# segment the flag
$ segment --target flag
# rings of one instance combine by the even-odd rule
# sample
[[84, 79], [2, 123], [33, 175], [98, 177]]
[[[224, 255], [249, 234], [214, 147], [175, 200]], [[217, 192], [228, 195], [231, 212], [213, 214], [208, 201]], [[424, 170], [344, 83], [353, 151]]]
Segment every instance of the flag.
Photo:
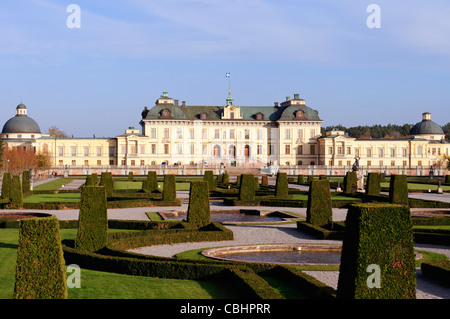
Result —
[[230, 77], [230, 73], [228, 73], [230, 72], [226, 73], [226, 77], [229, 78]]

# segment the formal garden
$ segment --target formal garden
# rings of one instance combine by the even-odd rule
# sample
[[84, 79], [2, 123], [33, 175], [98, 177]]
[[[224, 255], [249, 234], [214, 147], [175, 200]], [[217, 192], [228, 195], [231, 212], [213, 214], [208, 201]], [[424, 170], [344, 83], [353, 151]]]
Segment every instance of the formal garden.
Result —
[[[439, 187], [449, 193], [450, 182], [447, 178], [440, 181], [395, 175], [387, 177], [379, 174], [367, 176], [364, 192], [357, 190], [356, 173], [350, 172], [341, 177], [313, 176], [289, 176], [281, 172], [270, 183], [268, 176], [241, 175], [232, 180], [228, 174], [215, 175], [209, 170], [202, 176], [157, 176], [153, 171], [146, 176], [113, 176], [109, 173], [61, 178], [31, 188], [29, 175], [25, 171], [21, 176], [5, 173], [3, 177], [0, 226], [1, 250], [0, 298], [7, 299], [14, 298], [125, 299], [129, 298], [168, 299], [241, 299], [249, 298], [272, 299], [374, 299], [378, 298], [399, 299], [414, 299], [416, 295], [415, 269], [419, 267], [427, 278], [436, 278], [442, 283], [450, 284], [450, 263], [446, 256], [424, 251], [415, 251], [413, 243], [428, 243], [436, 245], [450, 245], [450, 203], [446, 202], [408, 198], [408, 191], [433, 192]], [[247, 207], [251, 208], [278, 207], [281, 211], [289, 212], [289, 208], [306, 208], [306, 216], [298, 215], [279, 223], [292, 223], [298, 231], [310, 235], [319, 243], [323, 240], [338, 240], [342, 245], [341, 262], [334, 265], [293, 265], [276, 263], [231, 261], [208, 258], [201, 253], [204, 249], [183, 252], [174, 257], [162, 257], [129, 252], [140, 247], [191, 242], [216, 242], [233, 240], [234, 235], [225, 224], [214, 221], [210, 202], [217, 202], [230, 207]], [[186, 218], [170, 219], [157, 212], [148, 213], [148, 220], [122, 220], [108, 219], [108, 209], [144, 207], [181, 207], [184, 200], [187, 205]], [[338, 289], [331, 288], [305, 272], [312, 269], [319, 271], [339, 271]], [[382, 288], [374, 289], [367, 284], [367, 267], [376, 264], [383, 282]], [[78, 220], [59, 220], [41, 210], [79, 210]], [[71, 288], [69, 267], [76, 265], [82, 269], [82, 289]], [[348, 209], [347, 220], [333, 221], [332, 208]], [[83, 186], [77, 189], [64, 189], [72, 180], [84, 180]], [[182, 200], [177, 197], [177, 191], [189, 191], [188, 198]], [[427, 214], [429, 208], [441, 209], [443, 213]], [[424, 210], [422, 214], [413, 214], [411, 208]], [[26, 209], [28, 213], [17, 213], [17, 209]]]

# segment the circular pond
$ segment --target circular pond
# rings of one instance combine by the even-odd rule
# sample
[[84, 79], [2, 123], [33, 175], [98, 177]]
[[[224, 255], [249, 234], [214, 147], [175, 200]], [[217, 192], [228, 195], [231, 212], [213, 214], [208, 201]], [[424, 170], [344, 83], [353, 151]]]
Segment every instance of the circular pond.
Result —
[[[298, 217], [280, 212], [277, 211], [273, 212], [254, 210], [248, 210], [242, 209], [240, 210], [219, 210], [211, 211], [211, 221], [215, 222], [228, 223], [235, 223], [258, 222], [279, 222]], [[165, 211], [158, 213], [165, 219], [186, 219], [187, 215], [186, 211]]]
[[303, 265], [336, 265], [340, 264], [341, 249], [342, 245], [326, 245], [304, 244], [282, 244], [278, 245], [259, 245], [237, 246], [211, 249], [203, 251], [202, 254], [207, 257], [229, 261], [258, 262], [269, 263]]

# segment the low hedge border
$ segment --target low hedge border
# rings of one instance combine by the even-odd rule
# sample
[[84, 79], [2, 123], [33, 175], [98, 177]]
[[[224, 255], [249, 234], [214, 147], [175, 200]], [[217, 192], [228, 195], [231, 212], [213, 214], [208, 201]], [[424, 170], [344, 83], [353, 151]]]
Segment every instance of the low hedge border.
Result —
[[345, 226], [343, 221], [341, 224], [340, 222], [334, 222], [332, 226], [329, 227], [333, 229], [331, 229], [311, 224], [305, 221], [297, 221], [297, 229], [306, 233], [313, 236], [318, 239], [325, 239], [342, 240], [344, 237]]
[[450, 261], [436, 261], [432, 262], [424, 262], [421, 264], [421, 268], [422, 274], [426, 277], [436, 280], [449, 286], [450, 286]]

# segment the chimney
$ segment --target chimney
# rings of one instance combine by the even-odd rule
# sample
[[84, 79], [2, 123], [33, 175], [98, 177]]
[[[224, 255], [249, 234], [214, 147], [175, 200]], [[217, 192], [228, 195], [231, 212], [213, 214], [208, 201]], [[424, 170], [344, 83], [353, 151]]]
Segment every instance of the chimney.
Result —
[[299, 98], [299, 94], [297, 93], [295, 94], [294, 95], [294, 100], [298, 100]]
[[178, 106], [178, 104], [179, 100], [174, 100], [174, 105], [177, 106]]
[[278, 109], [278, 105], [279, 103], [278, 102], [274, 102], [274, 107], [277, 107]]
[[186, 106], [186, 101], [182, 101], [182, 105], [183, 107]]
[[286, 96], [286, 101], [290, 101], [290, 96]]

